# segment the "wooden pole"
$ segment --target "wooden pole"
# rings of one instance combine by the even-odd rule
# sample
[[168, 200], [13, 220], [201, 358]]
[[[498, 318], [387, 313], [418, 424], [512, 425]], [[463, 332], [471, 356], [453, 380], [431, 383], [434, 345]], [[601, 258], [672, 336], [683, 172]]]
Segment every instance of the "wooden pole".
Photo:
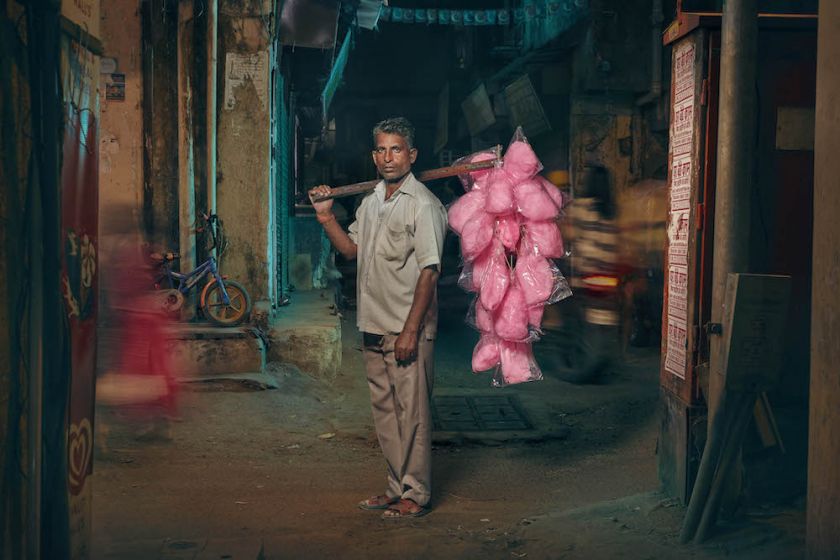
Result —
[[[418, 180], [423, 181], [428, 181], [465, 174], [476, 171], [488, 169], [500, 164], [500, 146], [496, 146], [496, 159], [444, 167], [423, 171], [417, 175]], [[373, 190], [381, 180], [372, 180], [333, 188], [329, 195], [313, 199], [313, 202], [318, 202], [330, 199], [339, 198], [365, 193]]]
[[824, 0], [819, 3], [819, 21], [817, 55], [816, 114], [814, 163], [815, 167], [812, 265], [810, 374], [807, 518], [807, 553], [810, 560], [836, 558], [840, 548], [840, 479], [837, 475], [837, 461], [840, 456], [840, 381], [838, 370], [840, 359], [840, 300], [837, 296], [837, 275], [840, 256], [840, 191], [837, 187], [837, 179], [840, 174], [840, 159], [837, 155], [840, 144], [840, 18], [840, 3]]
[[755, 405], [756, 396], [753, 392], [737, 396], [737, 407], [733, 412], [731, 425], [726, 435], [726, 441], [723, 447], [718, 464], [714, 482], [709, 493], [705, 508], [694, 538], [694, 544], [700, 544], [706, 540], [716, 523], [724, 492], [733, 466], [740, 463], [739, 456], [745, 434]]
[[733, 403], [728, 402], [728, 392], [724, 391], [709, 423], [708, 434], [697, 475], [688, 506], [680, 536], [680, 542], [684, 544], [692, 540], [695, 534], [705, 508], [714, 477], [725, 438], [726, 431], [730, 425], [733, 416], [729, 411]]

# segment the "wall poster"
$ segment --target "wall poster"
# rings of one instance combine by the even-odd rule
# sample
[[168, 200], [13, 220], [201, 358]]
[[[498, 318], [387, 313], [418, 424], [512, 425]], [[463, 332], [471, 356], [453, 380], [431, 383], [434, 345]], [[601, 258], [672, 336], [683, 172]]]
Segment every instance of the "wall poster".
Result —
[[684, 380], [688, 359], [687, 355], [688, 339], [688, 302], [689, 268], [688, 254], [690, 226], [691, 196], [691, 182], [693, 175], [693, 151], [695, 131], [696, 46], [693, 40], [680, 43], [673, 50], [673, 63], [674, 94], [669, 135], [670, 139], [670, 188], [668, 233], [667, 310], [666, 353], [664, 363], [665, 370]]

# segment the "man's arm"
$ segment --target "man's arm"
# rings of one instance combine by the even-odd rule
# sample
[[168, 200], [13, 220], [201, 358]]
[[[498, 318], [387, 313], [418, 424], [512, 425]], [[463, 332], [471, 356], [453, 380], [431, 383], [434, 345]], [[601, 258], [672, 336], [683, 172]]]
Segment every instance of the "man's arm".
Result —
[[[339, 253], [347, 259], [355, 259], [357, 255], [357, 245], [341, 227], [332, 211], [333, 200], [329, 199], [321, 202], [313, 202], [313, 206], [316, 211], [316, 218], [323, 227], [328, 238]], [[309, 190], [310, 201], [316, 196], [327, 195], [330, 193], [330, 187], [323, 185]]]
[[416, 286], [412, 305], [402, 331], [395, 342], [395, 357], [397, 361], [409, 362], [416, 358], [420, 328], [433, 299], [439, 275], [438, 265], [429, 265], [421, 271]]

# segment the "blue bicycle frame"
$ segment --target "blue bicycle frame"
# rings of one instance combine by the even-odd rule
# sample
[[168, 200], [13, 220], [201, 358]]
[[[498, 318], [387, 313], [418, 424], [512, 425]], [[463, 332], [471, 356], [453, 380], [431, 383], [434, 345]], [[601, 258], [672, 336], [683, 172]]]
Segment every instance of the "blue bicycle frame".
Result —
[[185, 295], [208, 273], [212, 275], [221, 288], [222, 300], [225, 305], [230, 305], [230, 300], [222, 276], [219, 274], [215, 258], [211, 257], [203, 263], [188, 273], [184, 274], [171, 270], [171, 262], [164, 263], [164, 274], [169, 284], [168, 288], [177, 290]]

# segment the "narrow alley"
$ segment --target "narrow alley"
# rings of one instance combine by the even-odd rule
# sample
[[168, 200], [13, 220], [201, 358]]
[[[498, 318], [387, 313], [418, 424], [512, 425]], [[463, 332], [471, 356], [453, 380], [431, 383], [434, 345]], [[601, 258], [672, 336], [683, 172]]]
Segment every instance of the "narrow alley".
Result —
[[[632, 349], [601, 385], [575, 385], [549, 375], [541, 382], [506, 388], [503, 396], [516, 399], [530, 426], [526, 429], [435, 431], [433, 479], [437, 489], [431, 514], [419, 520], [395, 522], [354, 507], [359, 498], [379, 488], [384, 469], [372, 425], [359, 341], [351, 316], [341, 319], [344, 334], [341, 372], [331, 383], [318, 382], [291, 365], [270, 364], [267, 371], [277, 388], [266, 389], [265, 379], [193, 382], [184, 395], [183, 420], [173, 425], [172, 441], [147, 440], [117, 423], [97, 458], [97, 483], [94, 505], [93, 557], [106, 559], [175, 558], [368, 558], [372, 555], [411, 558], [628, 558], [741, 558], [784, 559], [798, 557], [805, 521], [802, 512], [757, 510], [749, 523], [740, 522], [728, 528], [724, 536], [705, 546], [675, 549], [682, 516], [678, 502], [658, 491], [655, 456], [658, 430], [657, 351]], [[489, 377], [466, 370], [477, 334], [463, 328], [463, 298], [450, 289], [451, 307], [443, 290], [441, 307], [447, 311], [437, 351], [435, 397], [438, 401], [451, 397], [501, 397], [499, 390], [489, 387]], [[108, 412], [99, 410], [99, 420], [108, 426]]]

